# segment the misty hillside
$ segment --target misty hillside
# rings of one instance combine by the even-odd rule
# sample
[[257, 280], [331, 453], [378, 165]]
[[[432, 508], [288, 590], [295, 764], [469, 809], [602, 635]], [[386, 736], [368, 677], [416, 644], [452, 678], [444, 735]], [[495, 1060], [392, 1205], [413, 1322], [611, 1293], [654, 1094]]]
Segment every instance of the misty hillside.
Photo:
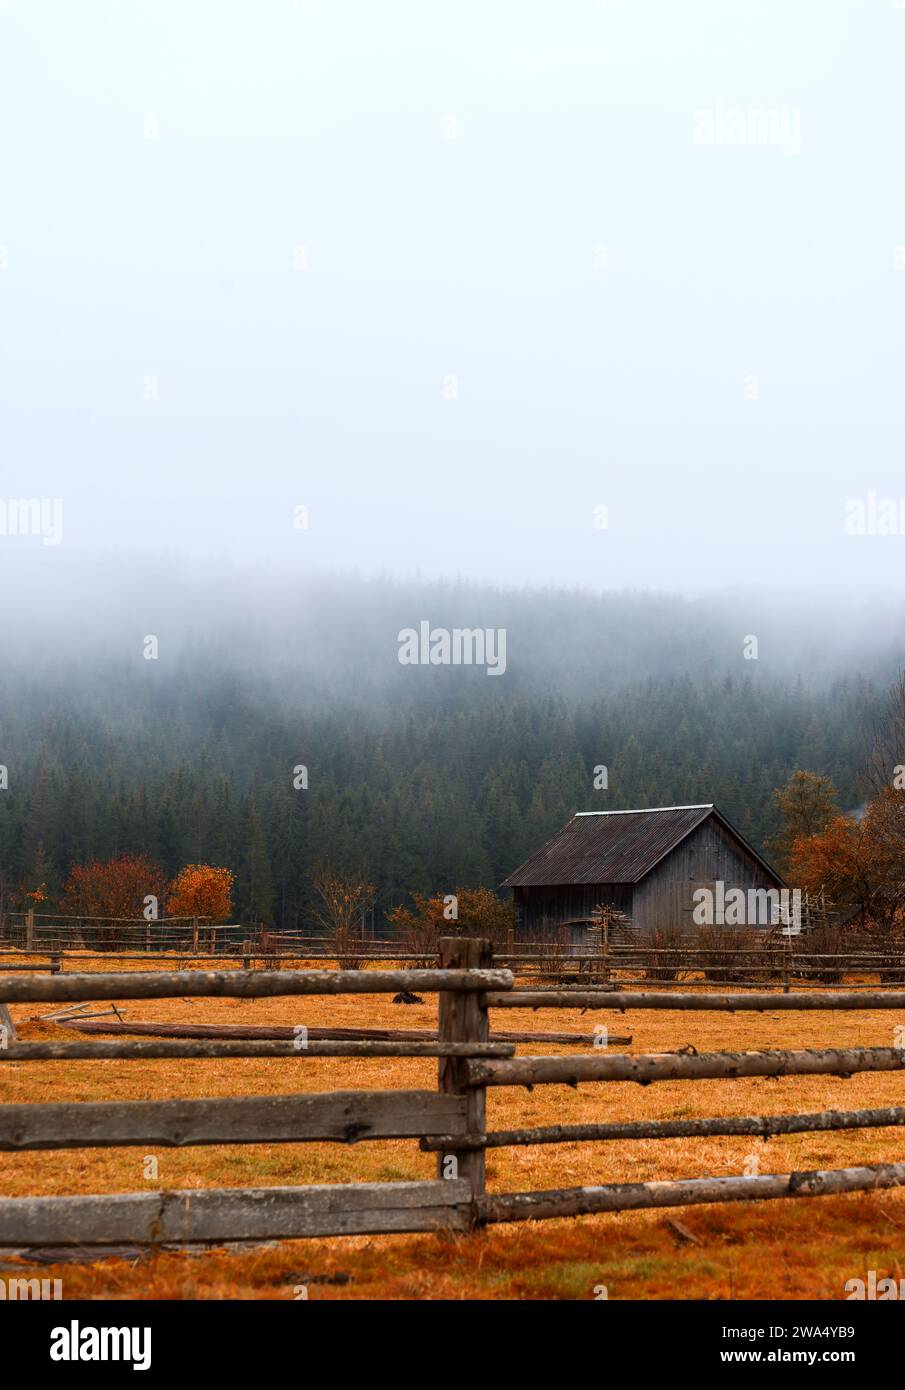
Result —
[[[321, 579], [263, 594], [252, 580], [229, 591], [197, 581], [155, 579], [155, 604], [141, 608], [125, 584], [97, 591], [81, 626], [9, 647], [0, 679], [0, 730], [10, 789], [0, 800], [0, 856], [4, 895], [34, 880], [57, 893], [73, 863], [126, 851], [146, 851], [172, 873], [186, 862], [215, 862], [237, 872], [237, 917], [295, 927], [305, 919], [312, 872], [321, 864], [361, 868], [378, 885], [382, 912], [409, 893], [499, 881], [575, 811], [715, 800], [757, 845], [775, 827], [771, 793], [796, 765], [828, 774], [838, 786], [842, 806], [858, 805], [866, 742], [896, 670], [891, 624], [846, 624], [844, 646], [831, 616], [754, 612], [738, 599], [706, 602], [652, 595], [498, 590], [463, 584]], [[493, 676], [479, 666], [400, 665], [398, 633], [425, 620], [433, 626], [506, 628], [505, 669]], [[743, 638], [758, 636], [758, 659], [744, 659]], [[608, 789], [594, 790], [594, 768], [607, 767]], [[146, 635], [159, 638], [157, 659], [143, 657]], [[294, 768], [307, 768], [308, 788], [293, 789]]]

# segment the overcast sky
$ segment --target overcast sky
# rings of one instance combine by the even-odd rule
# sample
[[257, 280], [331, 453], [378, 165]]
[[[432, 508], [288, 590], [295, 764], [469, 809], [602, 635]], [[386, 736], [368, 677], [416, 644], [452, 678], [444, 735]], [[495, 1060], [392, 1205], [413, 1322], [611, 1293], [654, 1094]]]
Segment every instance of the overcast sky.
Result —
[[245, 0], [0, 0], [0, 498], [63, 498], [62, 543], [0, 535], [6, 558], [64, 573], [130, 553], [151, 566], [186, 556], [241, 565], [455, 575], [503, 581], [707, 590], [730, 584], [897, 593], [905, 576], [905, 507], [899, 534], [846, 534], [846, 502], [905, 498], [902, 419], [905, 376], [905, 6], [892, 0], [774, 2], [438, 0]]

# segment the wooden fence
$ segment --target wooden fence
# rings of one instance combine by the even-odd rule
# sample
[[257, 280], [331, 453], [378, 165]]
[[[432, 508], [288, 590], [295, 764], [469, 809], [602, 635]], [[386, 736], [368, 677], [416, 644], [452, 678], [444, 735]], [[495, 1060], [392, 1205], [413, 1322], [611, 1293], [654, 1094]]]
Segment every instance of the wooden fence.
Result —
[[246, 930], [237, 924], [216, 925], [201, 916], [157, 919], [76, 916], [29, 910], [7, 912], [0, 925], [0, 939], [19, 950], [40, 953], [87, 950], [92, 954], [133, 950], [145, 953], [165, 950], [183, 953], [204, 951], [217, 954], [229, 949], [238, 950]]
[[[467, 1153], [460, 1176], [429, 1181], [270, 1188], [145, 1192], [97, 1196], [0, 1198], [0, 1246], [202, 1243], [370, 1232], [466, 1229], [473, 1219], [471, 1173], [483, 1167], [483, 1154]], [[309, 1041], [302, 1030], [293, 1041], [53, 1043], [10, 1041], [0, 1049], [0, 1064], [66, 1058], [110, 1059], [268, 1057], [294, 1058], [301, 1067], [314, 1056], [438, 1056], [441, 1067], [459, 1068], [464, 1060], [512, 1057], [515, 1044], [477, 1039], [479, 993], [513, 985], [508, 970], [457, 967], [452, 958], [436, 970], [217, 972], [204, 971], [0, 977], [1, 1004], [194, 997], [268, 998], [290, 996], [392, 993], [407, 990], [440, 994], [440, 1036], [436, 1041], [406, 1042]], [[40, 1148], [312, 1142], [354, 1142], [451, 1134], [464, 1141], [483, 1121], [482, 1092], [452, 1085], [453, 1072], [435, 1091], [354, 1091], [217, 1099], [0, 1105], [0, 1149], [22, 1152]]]
[[[740, 990], [774, 988], [788, 991], [793, 985], [849, 984], [849, 988], [871, 990], [877, 982], [905, 987], [905, 951], [864, 950], [835, 953], [773, 951], [767, 946], [757, 950], [676, 948], [637, 948], [630, 952], [595, 953], [568, 951], [556, 954], [541, 947], [497, 953], [496, 964], [510, 968], [521, 979], [529, 978], [566, 985], [623, 988], [656, 983], [660, 988], [686, 990], [709, 989], [720, 981]], [[363, 968], [385, 962], [425, 965], [435, 957], [433, 951], [408, 952], [393, 948], [392, 943], [368, 943], [347, 954], [323, 945], [283, 951], [250, 936], [240, 941], [223, 941], [211, 951], [208, 943], [180, 946], [165, 938], [144, 940], [139, 950], [119, 944], [108, 949], [73, 946], [71, 937], [53, 947], [0, 947], [0, 961], [42, 958], [47, 964], [0, 964], [0, 970], [61, 969], [66, 962], [104, 961], [112, 968], [125, 961], [181, 961], [185, 968], [226, 959], [247, 969], [257, 965], [274, 969], [287, 962], [336, 962], [340, 967]], [[206, 927], [205, 936], [220, 929]]]
[[[794, 982], [817, 985], [850, 981], [854, 987], [871, 989], [872, 983], [856, 977], [877, 976], [881, 983], [905, 985], [905, 940], [882, 941], [848, 930], [844, 949], [817, 949], [808, 934], [787, 938], [765, 930], [755, 944], [738, 945], [738, 935], [728, 928], [725, 944], [713, 938], [705, 945], [693, 933], [666, 946], [653, 944], [641, 934], [622, 933], [616, 941], [592, 932], [580, 945], [562, 939], [517, 938], [514, 931], [496, 945], [497, 961], [521, 976], [566, 983], [629, 987], [656, 981], [665, 988], [704, 989], [721, 982], [739, 989], [774, 987], [788, 990]], [[137, 959], [212, 961], [230, 956], [248, 969], [258, 962], [274, 969], [279, 963], [322, 960], [356, 969], [386, 961], [424, 965], [436, 954], [434, 944], [413, 951], [392, 938], [363, 938], [341, 953], [326, 935], [313, 936], [294, 931], [272, 932], [236, 924], [213, 924], [201, 918], [167, 918], [150, 922], [141, 919], [77, 918], [32, 912], [7, 914], [0, 932], [0, 959], [25, 953], [72, 961], [95, 959], [122, 961]]]
[[19, 1042], [5, 1036], [0, 1064], [66, 1058], [112, 1059], [270, 1057], [282, 1058], [407, 1056], [438, 1057], [438, 1089], [347, 1091], [217, 1099], [0, 1105], [0, 1149], [12, 1151], [120, 1146], [176, 1146], [233, 1143], [357, 1142], [398, 1138], [418, 1139], [422, 1150], [436, 1154], [437, 1178], [427, 1181], [0, 1199], [0, 1246], [208, 1243], [368, 1233], [472, 1229], [481, 1224], [698, 1203], [811, 1196], [886, 1188], [905, 1183], [905, 1163], [747, 1177], [716, 1177], [507, 1193], [486, 1192], [486, 1149], [565, 1142], [793, 1133], [904, 1126], [905, 1107], [538, 1127], [495, 1131], [486, 1126], [487, 1091], [499, 1087], [624, 1082], [640, 1084], [754, 1076], [834, 1075], [905, 1070], [905, 1050], [892, 1047], [698, 1054], [627, 1055], [591, 1046], [585, 1055], [516, 1058], [514, 1043], [491, 1040], [491, 1009], [650, 1009], [718, 1011], [897, 1009], [903, 996], [896, 991], [699, 994], [597, 990], [518, 990], [510, 971], [496, 967], [488, 941], [449, 937], [441, 942], [438, 969], [372, 971], [172, 972], [0, 976], [0, 1004], [195, 997], [269, 998], [283, 996], [434, 992], [439, 996], [438, 1037], [432, 1041], [254, 1041]]

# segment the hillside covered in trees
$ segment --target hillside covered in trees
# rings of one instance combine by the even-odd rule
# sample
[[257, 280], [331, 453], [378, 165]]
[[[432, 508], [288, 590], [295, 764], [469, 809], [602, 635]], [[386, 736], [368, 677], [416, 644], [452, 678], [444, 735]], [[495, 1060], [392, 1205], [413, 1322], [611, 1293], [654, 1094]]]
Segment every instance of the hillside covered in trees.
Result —
[[[186, 863], [222, 864], [235, 874], [234, 919], [289, 928], [309, 923], [313, 877], [322, 866], [363, 873], [378, 888], [377, 922], [412, 894], [496, 884], [576, 810], [714, 801], [760, 847], [777, 827], [773, 792], [797, 766], [830, 776], [845, 810], [862, 803], [865, 751], [898, 665], [893, 637], [861, 628], [857, 650], [835, 646], [831, 629], [767, 614], [740, 624], [737, 605], [657, 596], [485, 590], [473, 586], [322, 580], [268, 605], [249, 592], [245, 609], [231, 601], [229, 630], [215, 616], [184, 622], [176, 604], [159, 619], [110, 613], [78, 643], [54, 642], [13, 650], [0, 675], [0, 762], [8, 768], [8, 787], [0, 793], [0, 907], [20, 906], [22, 893], [44, 882], [53, 902], [74, 865], [123, 853], [148, 854], [170, 878]], [[507, 668], [495, 677], [478, 667], [400, 665], [398, 632], [423, 621], [507, 629]], [[760, 639], [757, 660], [743, 657], [743, 639], [754, 630]], [[146, 660], [142, 643], [149, 631], [159, 636], [159, 657]]]

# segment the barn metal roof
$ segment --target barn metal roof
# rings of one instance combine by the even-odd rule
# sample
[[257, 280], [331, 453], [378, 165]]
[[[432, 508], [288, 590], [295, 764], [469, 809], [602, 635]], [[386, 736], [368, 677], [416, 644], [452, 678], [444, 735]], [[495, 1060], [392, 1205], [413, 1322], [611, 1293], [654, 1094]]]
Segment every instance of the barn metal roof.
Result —
[[712, 803], [700, 805], [603, 812], [579, 812], [548, 842], [509, 876], [501, 886], [511, 887], [606, 883], [637, 883], [647, 875], [663, 858], [711, 815], [715, 815], [728, 831], [779, 884], [783, 882]]

